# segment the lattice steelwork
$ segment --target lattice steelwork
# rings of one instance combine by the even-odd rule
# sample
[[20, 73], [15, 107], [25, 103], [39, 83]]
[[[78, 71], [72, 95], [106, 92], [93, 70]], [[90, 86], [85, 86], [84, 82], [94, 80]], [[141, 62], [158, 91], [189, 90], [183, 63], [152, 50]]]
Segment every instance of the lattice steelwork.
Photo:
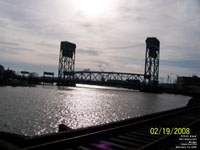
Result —
[[89, 72], [83, 71], [76, 71], [75, 74], [75, 80], [78, 81], [97, 81], [101, 82], [118, 81], [124, 81], [133, 80], [137, 80], [141, 82], [143, 82], [144, 79], [143, 78], [144, 75], [142, 74], [138, 74], [124, 73], [112, 72], [108, 72], [88, 71]]
[[74, 80], [74, 75], [75, 59], [75, 53], [76, 45], [72, 43], [66, 41], [62, 41], [60, 47], [59, 65], [58, 70], [58, 75], [59, 79], [66, 80]]
[[145, 70], [144, 75], [145, 83], [151, 85], [156, 85], [158, 84], [159, 74], [159, 59], [160, 47], [160, 43], [158, 39], [154, 37], [151, 37], [146, 39], [146, 47], [145, 64]]

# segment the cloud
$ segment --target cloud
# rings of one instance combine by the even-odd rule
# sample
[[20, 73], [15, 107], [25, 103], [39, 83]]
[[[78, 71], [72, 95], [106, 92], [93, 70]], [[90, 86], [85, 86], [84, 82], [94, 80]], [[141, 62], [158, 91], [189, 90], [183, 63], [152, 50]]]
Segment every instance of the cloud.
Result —
[[[97, 16], [87, 14], [75, 7], [73, 0], [62, 0], [58, 1], [42, 0], [44, 1], [36, 0], [17, 0], [13, 5], [13, 1], [7, 0], [2, 0], [0, 3], [0, 30], [1, 34], [0, 39], [0, 50], [2, 53], [0, 59], [14, 60], [14, 63], [28, 63], [34, 65], [41, 63], [48, 65], [56, 66], [58, 62], [60, 42], [66, 40], [77, 44], [76, 57], [76, 68], [82, 69], [89, 68], [99, 70], [99, 64], [103, 66], [105, 70], [109, 71], [138, 72], [143, 72], [144, 66], [145, 41], [148, 36], [155, 36], [160, 40], [161, 46], [160, 54], [161, 64], [160, 68], [161, 74], [175, 71], [180, 73], [189, 72], [199, 73], [197, 69], [199, 62], [200, 53], [199, 49], [200, 45], [199, 38], [200, 40], [200, 16], [200, 1], [196, 0], [164, 0], [131, 0], [110, 0], [111, 4], [108, 10]], [[25, 57], [25, 59], [20, 59], [20, 57]]]
[[37, 43], [36, 44], [36, 45], [43, 46], [48, 48], [52, 48], [59, 49], [60, 47], [59, 48], [59, 43], [55, 43], [54, 41], [53, 44], [51, 40], [50, 42], [45, 41], [41, 41]]
[[[0, 52], [4, 53], [15, 54], [23, 54], [24, 52], [28, 53], [26, 52], [34, 52], [35, 50], [29, 48], [17, 47], [19, 46], [15, 47], [17, 46], [11, 46], [14, 44], [9, 44], [8, 46], [4, 46], [0, 48]], [[0, 57], [1, 59], [1, 55]]]
[[200, 67], [200, 60], [179, 60], [175, 61], [165, 60], [161, 60], [161, 65], [168, 66], [181, 67], [189, 69], [197, 69], [197, 71]]
[[115, 62], [116, 64], [118, 62], [122, 64], [136, 64], [140, 65], [141, 61], [143, 64], [144, 59], [143, 61], [144, 58], [137, 58], [122, 56], [114, 56], [113, 59]]
[[6, 45], [13, 46], [14, 44], [14, 46], [18, 45], [18, 43], [10, 42], [8, 42], [0, 41], [1, 46], [2, 45]]
[[99, 56], [100, 55], [98, 51], [85, 49], [77, 49], [77, 53], [82, 54], [84, 54], [92, 56]]

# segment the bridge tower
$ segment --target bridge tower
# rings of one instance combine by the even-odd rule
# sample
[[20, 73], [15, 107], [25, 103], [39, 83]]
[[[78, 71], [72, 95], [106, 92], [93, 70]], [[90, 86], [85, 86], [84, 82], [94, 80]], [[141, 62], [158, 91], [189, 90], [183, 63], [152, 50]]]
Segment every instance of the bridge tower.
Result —
[[76, 45], [72, 43], [66, 41], [62, 41], [60, 45], [60, 52], [59, 59], [58, 76], [60, 80], [62, 80], [73, 81], [74, 79], [74, 74], [75, 58], [75, 53]]
[[153, 37], [148, 37], [146, 40], [146, 47], [145, 62], [145, 66], [144, 77], [146, 85], [152, 85], [156, 86], [158, 85], [159, 73], [159, 64], [160, 42], [157, 38]]

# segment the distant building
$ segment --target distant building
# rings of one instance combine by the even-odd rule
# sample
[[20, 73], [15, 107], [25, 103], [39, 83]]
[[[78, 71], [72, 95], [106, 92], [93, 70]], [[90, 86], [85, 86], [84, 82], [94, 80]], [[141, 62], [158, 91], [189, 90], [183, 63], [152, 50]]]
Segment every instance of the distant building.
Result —
[[183, 77], [177, 77], [177, 88], [184, 89], [182, 88], [187, 88], [193, 86], [200, 86], [200, 78], [196, 76], [191, 77], [187, 77], [181, 76]]
[[4, 77], [4, 73], [5, 71], [3, 66], [1, 64], [0, 66], [0, 82], [3, 81]]

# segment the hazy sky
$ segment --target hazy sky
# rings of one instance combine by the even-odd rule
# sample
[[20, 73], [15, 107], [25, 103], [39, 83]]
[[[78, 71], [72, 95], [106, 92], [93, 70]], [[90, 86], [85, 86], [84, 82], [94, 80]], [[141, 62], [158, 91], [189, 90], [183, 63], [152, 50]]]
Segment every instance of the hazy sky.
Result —
[[180, 75], [200, 75], [200, 0], [13, 0], [0, 0], [0, 63], [6, 68], [8, 67], [15, 70], [20, 70], [34, 71], [42, 74], [42, 71], [53, 71], [57, 74], [60, 41], [69, 41], [77, 45], [76, 54], [76, 62], [75, 66], [76, 70], [82, 70], [87, 68], [97, 71], [101, 70], [110, 71], [136, 73], [144, 73], [145, 41], [147, 37], [157, 37], [160, 41], [161, 46], [160, 51], [160, 75], [165, 76], [169, 75], [173, 76]]

